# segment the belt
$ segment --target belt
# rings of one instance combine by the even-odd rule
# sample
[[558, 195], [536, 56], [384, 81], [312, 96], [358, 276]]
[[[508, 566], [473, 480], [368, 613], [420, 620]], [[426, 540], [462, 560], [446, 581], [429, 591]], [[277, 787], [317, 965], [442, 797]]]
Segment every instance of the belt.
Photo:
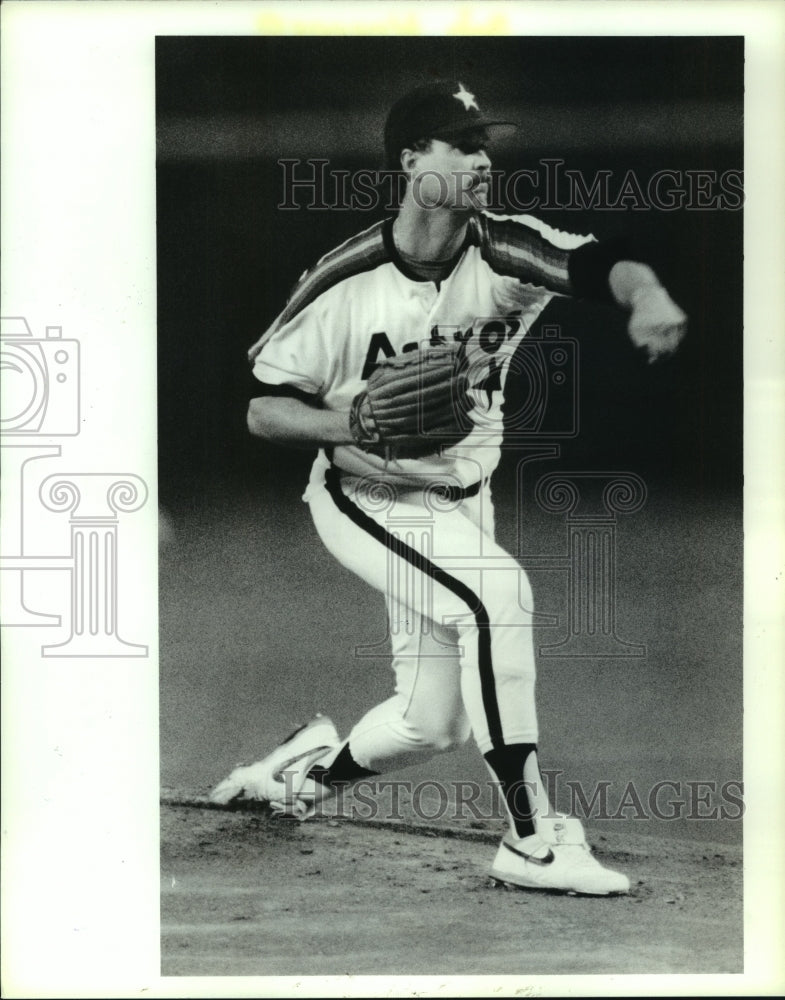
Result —
[[[440, 499], [450, 502], [458, 502], [475, 496], [489, 483], [489, 477], [465, 487], [461, 487], [437, 482], [426, 486], [427, 491], [435, 495]], [[331, 463], [331, 468], [341, 476], [352, 476], [357, 477], [357, 473], [350, 473]], [[412, 487], [416, 489], [421, 487]]]
[[445, 500], [455, 502], [478, 495], [482, 487], [485, 486], [488, 480], [486, 479], [465, 487], [459, 487], [446, 484], [435, 484], [430, 488], [432, 492]]

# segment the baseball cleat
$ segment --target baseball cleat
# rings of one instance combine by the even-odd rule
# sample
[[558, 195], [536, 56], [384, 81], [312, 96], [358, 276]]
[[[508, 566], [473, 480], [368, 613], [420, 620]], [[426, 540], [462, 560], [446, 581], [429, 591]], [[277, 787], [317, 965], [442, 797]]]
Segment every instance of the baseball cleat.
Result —
[[621, 873], [603, 867], [592, 854], [579, 820], [572, 818], [561, 818], [556, 820], [540, 821], [537, 834], [522, 841], [506, 833], [498, 850], [490, 875], [495, 881], [523, 888], [591, 895], [606, 895], [628, 893], [630, 885], [628, 878]]
[[296, 730], [268, 756], [251, 765], [239, 765], [210, 793], [210, 801], [222, 805], [245, 801], [267, 802], [275, 813], [305, 819], [315, 812], [315, 782], [307, 779], [307, 774], [314, 763], [339, 744], [339, 737], [331, 718], [318, 714], [312, 721]]

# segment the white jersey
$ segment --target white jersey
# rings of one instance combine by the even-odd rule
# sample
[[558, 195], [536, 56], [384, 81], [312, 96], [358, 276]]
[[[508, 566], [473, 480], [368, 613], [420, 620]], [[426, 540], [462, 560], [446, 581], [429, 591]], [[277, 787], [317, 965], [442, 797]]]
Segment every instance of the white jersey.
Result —
[[[459, 443], [418, 459], [392, 459], [352, 446], [337, 446], [327, 455], [341, 471], [360, 476], [379, 474], [391, 482], [404, 484], [432, 477], [468, 487], [489, 476], [499, 462], [503, 428], [502, 403], [508, 372], [523, 338], [554, 294], [572, 293], [567, 264], [570, 251], [594, 238], [562, 233], [529, 216], [499, 216], [482, 213], [470, 219], [465, 245], [451, 274], [439, 283], [416, 276], [397, 253], [392, 237], [392, 218], [373, 225], [326, 255], [300, 279], [285, 309], [251, 350], [254, 375], [263, 383], [304, 393], [327, 410], [346, 411], [376, 365], [384, 358], [452, 340], [464, 343], [473, 405], [470, 415], [475, 428]], [[536, 406], [524, 419], [536, 422]], [[535, 365], [541, 369], [548, 359], [539, 358]]]

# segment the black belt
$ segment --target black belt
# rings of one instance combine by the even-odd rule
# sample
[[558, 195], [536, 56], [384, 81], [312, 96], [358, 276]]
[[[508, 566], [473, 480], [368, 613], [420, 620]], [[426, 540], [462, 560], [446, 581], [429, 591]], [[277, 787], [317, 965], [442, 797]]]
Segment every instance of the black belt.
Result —
[[[427, 491], [446, 501], [456, 502], [476, 496], [488, 482], [488, 478], [466, 487], [455, 486], [445, 483], [434, 483], [426, 487]], [[350, 473], [331, 463], [331, 468], [335, 470], [339, 476], [357, 476], [357, 473]]]
[[457, 502], [478, 495], [482, 487], [487, 483], [487, 479], [478, 482], [467, 487], [459, 487], [446, 484], [436, 484], [430, 487], [431, 492], [448, 501]]

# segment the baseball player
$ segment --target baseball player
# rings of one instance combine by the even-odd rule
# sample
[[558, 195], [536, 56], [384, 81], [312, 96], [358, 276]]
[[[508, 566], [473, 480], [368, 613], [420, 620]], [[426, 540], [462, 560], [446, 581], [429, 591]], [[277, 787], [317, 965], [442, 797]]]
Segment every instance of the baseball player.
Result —
[[[481, 113], [475, 95], [458, 80], [419, 87], [393, 105], [383, 134], [388, 165], [402, 171], [407, 182], [398, 213], [345, 241], [303, 274], [281, 314], [249, 352], [259, 389], [249, 405], [249, 432], [268, 441], [319, 449], [304, 496], [324, 545], [339, 561], [386, 596], [395, 686], [391, 697], [366, 713], [343, 739], [327, 716], [318, 716], [260, 762], [236, 768], [212, 793], [212, 801], [263, 800], [285, 814], [307, 819], [338, 786], [421, 762], [473, 738], [501, 792], [510, 822], [490, 871], [496, 880], [527, 888], [604, 895], [629, 891], [628, 876], [601, 866], [587, 845], [580, 820], [553, 812], [538, 767], [531, 588], [522, 567], [495, 542], [490, 480], [501, 454], [504, 385], [522, 338], [555, 294], [608, 299], [627, 312], [629, 336], [653, 361], [674, 353], [685, 332], [686, 318], [646, 264], [621, 258], [611, 245], [554, 230], [531, 216], [498, 216], [486, 211], [490, 162], [487, 150], [490, 132], [502, 123]], [[415, 381], [406, 364], [420, 363]]]

